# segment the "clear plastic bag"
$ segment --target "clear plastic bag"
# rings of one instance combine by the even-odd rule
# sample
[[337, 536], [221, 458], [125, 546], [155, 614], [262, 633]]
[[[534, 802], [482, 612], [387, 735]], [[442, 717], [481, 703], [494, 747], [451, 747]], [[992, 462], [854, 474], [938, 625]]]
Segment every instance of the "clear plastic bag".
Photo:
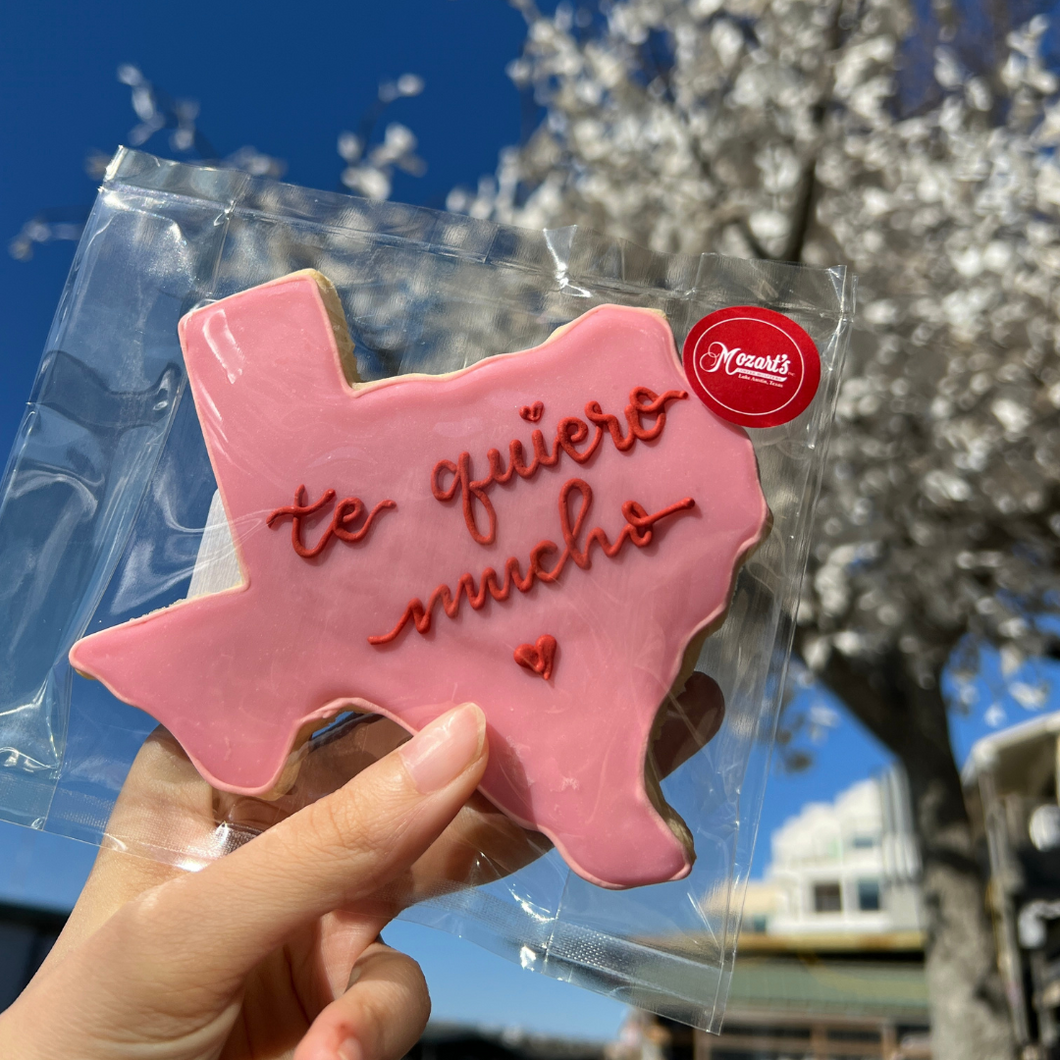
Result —
[[[661, 255], [575, 228], [533, 233], [422, 209], [327, 194], [122, 150], [112, 161], [76, 256], [0, 494], [0, 818], [193, 868], [221, 855], [273, 820], [325, 792], [394, 744], [399, 729], [382, 719], [343, 715], [312, 737], [295, 781], [277, 801], [218, 791], [212, 828], [184, 827], [174, 806], [159, 828], [157, 807], [128, 807], [107, 825], [129, 765], [156, 722], [72, 670], [67, 654], [79, 637], [239, 583], [226, 520], [178, 343], [178, 321], [194, 308], [306, 268], [318, 270], [335, 285], [350, 330], [359, 378], [368, 383], [399, 375], [458, 373], [491, 355], [529, 349], [595, 306], [613, 304], [662, 312], [680, 343], [704, 315], [732, 305], [775, 309], [805, 329], [821, 354], [821, 384], [808, 410], [785, 424], [749, 431], [773, 528], [740, 569], [724, 623], [705, 640], [696, 664], [725, 694], [725, 722], [707, 743], [661, 781], [661, 792], [692, 832], [697, 860], [685, 878], [626, 890], [605, 890], [574, 873], [542, 836], [519, 829], [484, 802], [474, 821], [477, 846], [429, 890], [393, 895], [403, 917], [458, 934], [523, 965], [705, 1029], [717, 1029], [724, 1006], [828, 435], [853, 308], [853, 279], [842, 271], [722, 258]], [[669, 718], [689, 722], [671, 695]]]

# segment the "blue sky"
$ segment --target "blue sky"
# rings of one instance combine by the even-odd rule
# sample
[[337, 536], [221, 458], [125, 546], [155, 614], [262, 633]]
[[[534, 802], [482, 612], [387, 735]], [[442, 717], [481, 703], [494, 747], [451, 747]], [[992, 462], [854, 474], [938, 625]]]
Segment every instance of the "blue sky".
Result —
[[[336, 191], [343, 162], [335, 150], [338, 133], [356, 126], [375, 98], [379, 82], [412, 71], [427, 81], [422, 96], [395, 102], [385, 119], [401, 121], [414, 131], [429, 169], [421, 179], [397, 174], [393, 198], [440, 208], [453, 185], [472, 184], [495, 167], [499, 147], [518, 141], [523, 120], [519, 96], [503, 70], [518, 53], [523, 34], [522, 18], [500, 0], [408, 0], [399, 4], [355, 2], [336, 6], [316, 17], [293, 16], [291, 5], [262, 0], [252, 6], [191, 0], [180, 5], [42, 0], [33, 4], [0, 4], [0, 241], [5, 245], [27, 219], [43, 209], [91, 204], [95, 191], [82, 166], [88, 150], [113, 151], [135, 123], [127, 89], [114, 78], [119, 63], [131, 62], [171, 95], [201, 101], [200, 127], [223, 155], [248, 143], [289, 163], [285, 180]], [[387, 933], [389, 941], [413, 954], [426, 970], [437, 1018], [603, 1038], [614, 1036], [625, 1010], [620, 1004], [529, 972], [459, 939], [416, 925], [397, 924]], [[0, 453], [8, 453], [72, 256], [72, 243], [41, 246], [27, 264], [0, 254]], [[62, 908], [72, 904], [95, 854], [84, 844], [0, 823], [0, 899]], [[175, 158], [162, 134], [146, 147]]]
[[[33, 4], [0, 4], [0, 240], [14, 236], [29, 217], [46, 208], [89, 205], [95, 191], [82, 166], [88, 150], [112, 151], [134, 124], [128, 90], [114, 79], [118, 64], [130, 61], [172, 95], [196, 97], [202, 104], [199, 125], [223, 154], [247, 144], [288, 161], [287, 180], [335, 190], [342, 164], [335, 147], [339, 131], [355, 128], [382, 80], [410, 71], [425, 77], [424, 94], [396, 103], [388, 116], [413, 128], [429, 168], [424, 178], [397, 176], [394, 198], [440, 207], [449, 189], [493, 170], [499, 148], [518, 140], [526, 115], [503, 69], [522, 43], [522, 19], [500, 0], [407, 0], [399, 4], [353, 2], [314, 17], [293, 16], [291, 6], [265, 0], [251, 6], [193, 0], [177, 5], [38, 0]], [[624, 1012], [619, 1004], [526, 972], [465, 942], [417, 926], [397, 924], [388, 937], [422, 962], [435, 1000], [435, 1017], [598, 1037], [612, 1036]], [[0, 251], [0, 452], [8, 452], [72, 255], [72, 244], [39, 247], [32, 261], [21, 264]], [[755, 869], [760, 874], [768, 859], [768, 834], [807, 801], [832, 798], [839, 790], [887, 765], [887, 755], [843, 712], [818, 748], [815, 768], [796, 776], [773, 775], [767, 791]], [[74, 900], [95, 852], [85, 845], [0, 824], [0, 899], [64, 908]], [[955, 741], [962, 758], [973, 740], [989, 730], [983, 713], [996, 697], [996, 659], [985, 668], [980, 703], [955, 724]], [[1018, 703], [1000, 701], [1006, 724], [1030, 716]], [[163, 135], [147, 145], [161, 154], [170, 153]]]

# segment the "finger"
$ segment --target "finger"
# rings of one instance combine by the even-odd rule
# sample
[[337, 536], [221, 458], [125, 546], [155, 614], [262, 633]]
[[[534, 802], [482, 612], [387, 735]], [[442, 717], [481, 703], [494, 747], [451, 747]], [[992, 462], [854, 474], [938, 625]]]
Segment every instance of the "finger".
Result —
[[293, 1060], [400, 1060], [420, 1037], [430, 1015], [430, 1000], [425, 980], [419, 966], [411, 958], [378, 942], [369, 946], [353, 966], [347, 991], [320, 1012], [295, 1052]]
[[685, 688], [665, 709], [651, 753], [661, 778], [667, 776], [701, 749], [717, 734], [725, 716], [725, 700], [721, 689], [710, 676], [694, 670], [686, 682]]
[[[462, 887], [482, 885], [510, 875], [548, 852], [552, 845], [544, 835], [520, 828], [478, 793], [471, 798], [440, 837], [410, 869], [376, 897], [384, 904], [377, 912], [386, 920], [413, 903]], [[409, 738], [405, 730], [385, 717], [357, 715], [333, 727], [313, 741], [294, 787], [282, 797], [268, 801], [256, 798], [222, 796], [218, 815], [238, 826], [264, 830], [341, 785], [346, 780]], [[666, 777], [715, 737], [725, 715], [724, 696], [715, 681], [704, 673], [692, 671], [681, 694], [668, 702], [651, 752], [660, 776]]]
[[[396, 882], [392, 898], [396, 910], [463, 886], [479, 886], [512, 874], [548, 852], [553, 846], [543, 834], [520, 828], [480, 794], [473, 795], [441, 837], [425, 853], [402, 880]], [[720, 688], [710, 676], [693, 670], [680, 694], [667, 704], [651, 753], [660, 777], [666, 777], [706, 745], [718, 732], [725, 716], [725, 700]]]
[[300, 944], [306, 947], [301, 953], [306, 965], [314, 964], [319, 972], [320, 1001], [312, 1011], [319, 1011], [348, 988], [351, 964], [374, 942], [379, 939], [381, 931], [394, 916], [389, 910], [381, 914], [378, 910], [359, 910], [336, 910], [323, 917], [312, 932], [300, 934]]
[[475, 792], [437, 842], [431, 845], [399, 882], [405, 889], [394, 894], [394, 904], [399, 910], [423, 900], [467, 886], [480, 886], [511, 875], [552, 850], [552, 843], [541, 833], [521, 828], [479, 793]]
[[339, 788], [352, 777], [408, 740], [411, 734], [395, 722], [377, 715], [353, 715], [310, 741], [308, 753], [303, 757], [295, 782], [288, 791], [276, 798], [268, 799], [217, 792], [215, 799], [215, 817], [242, 830], [262, 831]]
[[[413, 867], [376, 896], [380, 905], [373, 911], [384, 923], [410, 904], [465, 886], [476, 886], [506, 877], [551, 850], [551, 843], [542, 834], [522, 829], [477, 792]], [[381, 716], [352, 715], [312, 740], [295, 784], [281, 797], [271, 800], [218, 793], [215, 816], [239, 828], [263, 831], [327, 794], [410, 738], [408, 732], [395, 722]]]
[[111, 915], [139, 894], [181, 874], [188, 862], [212, 844], [214, 829], [210, 787], [199, 775], [175, 739], [161, 726], [148, 737], [134, 761], [109, 820], [101, 848], [80, 897], [48, 959], [57, 961], [73, 946], [96, 931]]
[[225, 979], [237, 984], [248, 970], [299, 927], [337, 908], [353, 908], [407, 869], [441, 833], [476, 787], [486, 766], [485, 716], [469, 703], [442, 716], [405, 745], [356, 776], [345, 787], [307, 807], [201, 872], [175, 879], [128, 905], [110, 920], [128, 953], [182, 953], [182, 960], [171, 965], [172, 974], [182, 983], [188, 976], [223, 991]]
[[201, 777], [176, 739], [161, 725], [153, 731], [137, 754], [113, 809], [96, 862], [75, 907], [48, 959], [57, 959], [96, 929], [128, 901], [145, 891], [216, 858], [310, 802], [339, 788], [346, 780], [410, 738], [407, 731], [380, 716], [356, 715], [314, 740], [295, 789], [287, 796], [273, 802], [215, 791]]

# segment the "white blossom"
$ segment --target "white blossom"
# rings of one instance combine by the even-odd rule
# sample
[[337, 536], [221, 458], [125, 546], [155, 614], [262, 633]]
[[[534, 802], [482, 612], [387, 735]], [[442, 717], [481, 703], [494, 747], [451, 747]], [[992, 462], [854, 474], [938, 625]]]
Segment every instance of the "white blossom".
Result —
[[[547, 117], [524, 147], [503, 154], [495, 181], [449, 199], [470, 214], [533, 227], [581, 223], [664, 251], [795, 257], [812, 264], [848, 264], [859, 274], [861, 306], [823, 492], [805, 599], [799, 609], [810, 663], [819, 670], [833, 651], [868, 658], [897, 650], [918, 682], [931, 682], [964, 638], [1001, 647], [1003, 660], [1036, 654], [1047, 638], [1038, 620], [1060, 606], [1057, 540], [1060, 528], [1060, 170], [1053, 157], [1060, 129], [1056, 79], [1042, 64], [1039, 45], [1047, 24], [1040, 17], [1009, 37], [1010, 54], [990, 83], [944, 45], [934, 55], [938, 102], [914, 114], [896, 116], [894, 100], [896, 51], [911, 25], [904, 5], [882, 0], [806, 3], [794, 0], [615, 0], [603, 30], [586, 34], [521, 2], [530, 30], [516, 81], [532, 88]], [[653, 36], [670, 42], [669, 59], [660, 68], [646, 42]]]

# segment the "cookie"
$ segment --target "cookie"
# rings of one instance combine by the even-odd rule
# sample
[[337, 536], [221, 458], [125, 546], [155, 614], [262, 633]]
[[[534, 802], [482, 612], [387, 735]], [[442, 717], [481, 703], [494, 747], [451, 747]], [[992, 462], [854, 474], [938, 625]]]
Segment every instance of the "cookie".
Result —
[[241, 572], [239, 585], [185, 601], [83, 639], [69, 652], [73, 666], [165, 724], [213, 786], [258, 795], [276, 790], [292, 752], [337, 712], [352, 710], [385, 714], [413, 733], [456, 704], [474, 700], [486, 713], [491, 754], [481, 791], [520, 825], [546, 833], [575, 872], [604, 887], [627, 887], [684, 877], [694, 857], [690, 835], [647, 774], [646, 758], [661, 703], [689, 677], [703, 636], [724, 617], [738, 566], [768, 532], [769, 515], [749, 437], [690, 396], [667, 321], [654, 311], [614, 306], [593, 308], [533, 350], [491, 357], [447, 377], [403, 376], [361, 385], [338, 299], [325, 277], [302, 271], [193, 311], [180, 322], [186, 368]]

